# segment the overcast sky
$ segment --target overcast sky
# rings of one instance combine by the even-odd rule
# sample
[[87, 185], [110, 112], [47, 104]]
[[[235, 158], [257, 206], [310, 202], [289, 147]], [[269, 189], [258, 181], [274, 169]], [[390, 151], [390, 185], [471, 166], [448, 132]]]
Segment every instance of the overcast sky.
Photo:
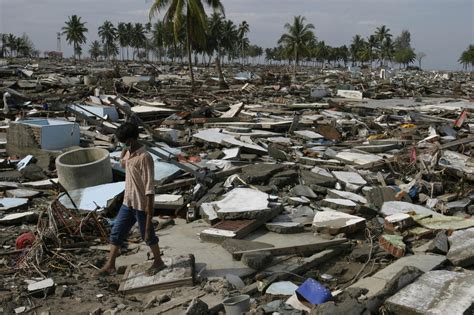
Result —
[[[424, 67], [432, 69], [461, 69], [457, 60], [464, 49], [470, 44], [474, 43], [474, 0], [285, 0], [222, 0], [228, 17], [238, 24], [244, 19], [249, 23], [251, 31], [249, 36], [252, 42], [264, 47], [273, 47], [282, 33], [284, 24], [292, 20], [294, 15], [302, 15], [315, 25], [317, 38], [331, 45], [349, 44], [353, 35], [359, 34], [365, 37], [373, 33], [376, 27], [383, 24], [387, 25], [393, 34], [397, 35], [404, 29], [408, 29], [412, 36], [412, 45], [416, 51], [426, 52], [427, 56], [424, 61]], [[57, 45], [56, 34], [70, 15], [77, 14], [83, 18], [89, 31], [87, 35], [88, 43], [83, 51], [87, 51], [90, 42], [97, 38], [97, 27], [107, 19], [115, 23], [120, 22], [148, 22], [148, 10], [153, 0], [0, 0], [0, 33], [12, 33], [16, 35], [27, 33], [40, 51], [55, 50]], [[67, 55], [71, 55], [72, 51], [63, 38], [62, 49]]]

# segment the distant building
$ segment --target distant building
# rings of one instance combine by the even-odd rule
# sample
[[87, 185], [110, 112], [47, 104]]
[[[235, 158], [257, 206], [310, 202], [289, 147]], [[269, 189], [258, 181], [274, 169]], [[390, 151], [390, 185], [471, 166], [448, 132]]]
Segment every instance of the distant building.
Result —
[[63, 57], [63, 52], [55, 51], [50, 51], [46, 52], [45, 50], [44, 55], [45, 58], [58, 59], [62, 59]]

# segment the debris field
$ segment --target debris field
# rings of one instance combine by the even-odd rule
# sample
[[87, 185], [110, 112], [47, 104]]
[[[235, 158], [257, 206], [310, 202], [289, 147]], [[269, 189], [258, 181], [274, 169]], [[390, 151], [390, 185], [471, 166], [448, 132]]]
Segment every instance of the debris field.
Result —
[[[223, 70], [229, 89], [220, 89], [217, 73], [213, 68], [195, 67], [197, 89], [193, 92], [185, 67], [125, 62], [108, 63], [41, 60], [38, 64], [19, 59], [15, 63], [0, 66], [0, 90], [3, 96], [0, 131], [0, 280], [0, 314], [53, 314], [67, 312], [86, 314], [420, 314], [472, 314], [474, 310], [474, 120], [474, 77], [468, 72], [308, 69], [298, 73], [296, 82], [284, 66], [225, 66]], [[94, 276], [106, 261], [110, 230], [123, 199], [125, 172], [119, 162], [121, 150], [113, 132], [126, 120], [140, 125], [140, 140], [155, 160], [155, 214], [153, 222], [167, 268], [150, 277], [143, 272], [154, 259], [135, 226], [117, 260], [118, 274], [105, 279]]]

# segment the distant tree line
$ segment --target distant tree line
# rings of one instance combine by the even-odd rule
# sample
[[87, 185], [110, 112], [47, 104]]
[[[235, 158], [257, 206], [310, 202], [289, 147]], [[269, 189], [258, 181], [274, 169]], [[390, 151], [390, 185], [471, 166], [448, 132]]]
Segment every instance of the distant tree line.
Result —
[[421, 52], [417, 54], [411, 45], [411, 35], [409, 31], [405, 30], [394, 40], [389, 28], [384, 25], [377, 28], [374, 34], [364, 38], [358, 34], [354, 36], [350, 45], [346, 45], [335, 47], [328, 45], [323, 41], [318, 41], [315, 34], [315, 28], [313, 24], [307, 23], [305, 17], [299, 16], [295, 16], [292, 23], [287, 23], [284, 27], [286, 32], [280, 38], [276, 47], [265, 49], [265, 59], [270, 63], [293, 63], [295, 71], [297, 65], [301, 62], [323, 66], [327, 64], [332, 65], [344, 64], [345, 67], [349, 63], [354, 66], [358, 65], [362, 66], [367, 65], [372, 67], [374, 63], [378, 62], [381, 67], [389, 62], [394, 62], [406, 67], [417, 61], [420, 68], [422, 59], [427, 55]]
[[[171, 23], [167, 25], [164, 20], [153, 23], [129, 23], [121, 22], [116, 25], [109, 21], [105, 21], [98, 29], [99, 40], [92, 41], [89, 48], [90, 58], [96, 60], [102, 59], [109, 60], [119, 58], [123, 60], [150, 59], [154, 58], [160, 62], [166, 59], [173, 62], [185, 58], [186, 52], [186, 32], [185, 27], [183, 23], [176, 37], [173, 33]], [[226, 57], [227, 62], [238, 60], [244, 63], [254, 61], [263, 55], [263, 48], [256, 45], [251, 45], [246, 35], [249, 31], [249, 24], [244, 21], [239, 25], [235, 25], [233, 21], [225, 19], [224, 15], [216, 12], [208, 18], [206, 30], [204, 34], [206, 40], [204, 45], [194, 40], [191, 44], [194, 56], [202, 55], [201, 61], [210, 60], [219, 49], [220, 57]], [[87, 31], [86, 23], [81, 21], [81, 17], [73, 15], [68, 20], [63, 28], [63, 35], [66, 35], [66, 40], [74, 47], [74, 58], [79, 58], [83, 55], [81, 46], [86, 42]], [[219, 44], [219, 48], [214, 47]]]
[[9, 57], [39, 57], [39, 51], [35, 49], [33, 42], [29, 38], [25, 33], [18, 37], [13, 34], [4, 34], [0, 33], [0, 58]]
[[459, 61], [459, 63], [463, 65], [464, 69], [466, 69], [470, 66], [472, 70], [474, 67], [474, 45], [471, 44], [465, 51], [463, 51], [458, 61]]

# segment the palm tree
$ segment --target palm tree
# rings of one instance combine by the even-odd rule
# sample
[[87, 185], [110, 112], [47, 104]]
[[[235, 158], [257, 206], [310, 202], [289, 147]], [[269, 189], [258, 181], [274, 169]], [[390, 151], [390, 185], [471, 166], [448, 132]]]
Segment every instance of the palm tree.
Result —
[[464, 69], [467, 70], [468, 66], [471, 65], [471, 71], [473, 66], [474, 68], [474, 45], [469, 45], [469, 47], [464, 51], [462, 53], [459, 59], [458, 58], [458, 62], [462, 64]]
[[353, 37], [351, 47], [350, 45], [350, 49], [352, 60], [352, 65], [353, 65], [359, 61], [360, 61], [360, 57], [361, 51], [363, 48], [365, 44], [365, 42], [363, 38], [359, 35], [358, 34]]
[[0, 39], [2, 43], [0, 54], [1, 58], [6, 57], [6, 49], [8, 46], [8, 34], [1, 34]]
[[314, 30], [314, 24], [305, 24], [305, 17], [299, 16], [295, 16], [292, 24], [286, 23], [284, 27], [288, 32], [282, 35], [278, 42], [279, 44], [283, 44], [285, 48], [293, 57], [294, 62], [293, 73], [293, 78], [296, 79], [296, 69], [299, 64], [300, 57], [310, 54], [309, 49], [310, 44], [316, 40], [313, 30]]
[[74, 59], [76, 59], [76, 55], [79, 54], [79, 59], [81, 50], [80, 46], [86, 42], [86, 37], [85, 33], [89, 30], [85, 27], [86, 23], [85, 22], [81, 22], [81, 18], [76, 15], [72, 16], [68, 17], [68, 21], [66, 21], [66, 26], [62, 27], [63, 32], [66, 36], [66, 39], [69, 44], [73, 44], [74, 52]]
[[391, 38], [392, 36], [392, 34], [390, 34], [390, 29], [385, 26], [387, 25], [383, 25], [376, 28], [375, 36], [379, 44], [381, 44], [383, 40], [389, 37]]
[[393, 49], [392, 34], [390, 34], [390, 29], [388, 28], [384, 25], [381, 26], [376, 28], [376, 31], [374, 35], [376, 39], [379, 56], [380, 66], [383, 66], [384, 63], [387, 57], [391, 59], [391, 55], [393, 54]]
[[176, 42], [182, 25], [184, 24], [186, 28], [186, 46], [188, 57], [188, 63], [191, 79], [192, 90], [194, 91], [195, 82], [194, 81], [194, 75], [192, 65], [192, 42], [203, 44], [205, 41], [205, 31], [207, 27], [207, 16], [204, 7], [203, 2], [213, 9], [214, 12], [219, 12], [224, 13], [224, 9], [220, 0], [154, 0], [154, 2], [150, 9], [150, 19], [157, 13], [168, 7], [168, 9], [164, 17], [165, 24], [170, 22], [173, 27], [173, 32]]
[[154, 49], [158, 54], [158, 59], [161, 64], [164, 47], [165, 40], [164, 35], [164, 24], [162, 21], [158, 21], [153, 25], [152, 36], [152, 40]]
[[394, 45], [392, 40], [391, 37], [386, 37], [384, 41], [382, 43], [380, 49], [380, 65], [382, 66], [387, 60], [392, 61], [392, 59], [394, 52]]
[[16, 38], [13, 34], [7, 34], [6, 36], [5, 47], [10, 51], [8, 51], [8, 55], [11, 57], [13, 57], [13, 53], [15, 46], [16, 40], [15, 42]]
[[69, 44], [73, 44], [74, 52], [74, 59], [76, 58], [76, 54], [79, 53], [79, 59], [81, 50], [80, 45], [86, 43], [86, 38], [85, 33], [89, 32], [85, 26], [86, 22], [81, 22], [81, 18], [76, 15], [71, 15], [73, 16], [68, 17], [68, 21], [65, 22], [66, 26], [62, 27], [63, 33], [61, 33], [66, 35], [66, 39]]
[[79, 57], [79, 61], [80, 60], [82, 53], [82, 46], [79, 45], [75, 47], [74, 50], [74, 54], [78, 56]]
[[372, 69], [372, 63], [374, 59], [373, 52], [377, 45], [377, 39], [375, 35], [371, 35], [368, 37], [367, 44], [367, 49], [369, 54], [368, 58], [369, 57], [370, 66]]
[[91, 59], [97, 61], [99, 56], [101, 55], [101, 46], [99, 41], [96, 40], [91, 43], [89, 51]]
[[17, 36], [15, 45], [17, 53], [17, 57], [23, 56], [21, 57], [26, 57], [30, 55], [32, 51], [32, 46], [31, 48], [29, 40], [26, 35], [22, 36], [24, 37], [18, 37]]
[[145, 33], [145, 29], [141, 23], [135, 23], [133, 27], [132, 26], [131, 47], [135, 48], [135, 52], [133, 54], [133, 60], [135, 60], [135, 53], [140, 59], [140, 48], [143, 48], [145, 44], [146, 38]]
[[128, 46], [128, 37], [126, 25], [124, 22], [120, 22], [117, 26], [117, 37], [121, 50], [122, 61], [123, 59], [124, 61], [124, 52], [123, 48], [127, 46]]
[[134, 28], [133, 24], [129, 22], [125, 26], [126, 39], [127, 47], [127, 60], [129, 60], [129, 47], [132, 47], [132, 43], [134, 34]]
[[16, 36], [12, 34], [8, 34], [7, 39], [7, 47], [8, 47], [10, 51], [9, 55], [11, 56], [9, 57], [13, 57], [16, 50]]
[[219, 84], [221, 89], [228, 89], [228, 85], [225, 81], [222, 71], [221, 62], [221, 58], [226, 52], [230, 52], [234, 46], [236, 33], [236, 28], [234, 23], [231, 20], [225, 21], [223, 16], [216, 12], [210, 17], [208, 24], [208, 39], [207, 44], [208, 52], [212, 55], [215, 51], [215, 61], [216, 67], [219, 77]]
[[250, 31], [249, 26], [249, 25], [246, 21], [242, 21], [238, 28], [238, 35], [240, 43], [240, 50], [242, 61], [242, 63], [244, 63], [245, 57], [245, 53], [244, 40], [246, 36], [246, 34]]
[[115, 44], [115, 40], [117, 36], [117, 30], [114, 25], [110, 21], [106, 20], [99, 28], [98, 30], [98, 34], [101, 39], [104, 46], [105, 55], [107, 60], [110, 60], [110, 55], [112, 50], [114, 50]]

